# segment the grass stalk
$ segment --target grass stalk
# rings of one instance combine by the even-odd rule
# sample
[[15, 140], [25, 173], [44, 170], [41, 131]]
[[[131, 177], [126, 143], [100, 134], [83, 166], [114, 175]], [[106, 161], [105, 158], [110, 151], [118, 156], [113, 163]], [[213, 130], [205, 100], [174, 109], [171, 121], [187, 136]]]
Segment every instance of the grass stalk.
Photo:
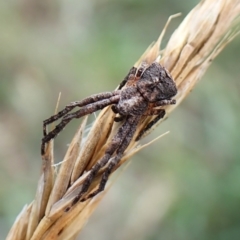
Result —
[[[39, 180], [35, 198], [31, 204], [25, 206], [17, 218], [8, 235], [7, 239], [22, 240], [35, 240], [46, 239], [71, 240], [75, 239], [82, 228], [105, 194], [106, 190], [94, 198], [85, 202], [80, 202], [71, 207], [71, 202], [79, 191], [82, 183], [86, 177], [90, 168], [103, 156], [106, 147], [119, 126], [119, 123], [114, 122], [114, 114], [109, 107], [101, 111], [94, 123], [86, 139], [83, 139], [83, 134], [86, 127], [87, 117], [83, 120], [70, 145], [60, 167], [55, 170], [54, 163], [53, 141], [48, 145], [46, 153], [42, 159], [42, 173]], [[161, 50], [160, 46], [166, 27], [164, 29], [158, 40], [152, 44], [135, 64], [137, 68], [143, 60], [150, 63], [159, 58], [160, 63], [167, 68], [176, 82], [178, 89], [178, 93], [176, 97], [177, 104], [173, 105], [165, 106], [166, 114], [165, 118], [180, 104], [202, 77], [214, 59], [224, 48], [239, 32], [240, 0], [202, 0], [185, 18], [172, 35], [167, 44], [165, 49]], [[139, 142], [132, 141], [120, 163], [115, 170], [130, 158], [134, 154], [138, 152], [142, 147]], [[136, 135], [152, 120], [152, 117], [147, 117], [139, 124]], [[95, 179], [89, 190], [90, 193], [99, 183], [101, 177], [102, 169]]]

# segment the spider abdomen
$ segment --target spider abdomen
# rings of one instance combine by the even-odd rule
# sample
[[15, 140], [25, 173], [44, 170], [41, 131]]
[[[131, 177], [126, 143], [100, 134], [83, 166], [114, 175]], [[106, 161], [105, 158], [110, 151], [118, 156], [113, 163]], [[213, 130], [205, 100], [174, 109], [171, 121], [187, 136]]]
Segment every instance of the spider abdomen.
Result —
[[175, 83], [171, 76], [166, 69], [156, 62], [154, 62], [148, 67], [142, 75], [141, 79], [137, 82], [137, 87], [139, 91], [146, 100], [147, 101], [152, 103], [163, 100], [168, 99], [170, 99], [177, 94], [177, 88]]

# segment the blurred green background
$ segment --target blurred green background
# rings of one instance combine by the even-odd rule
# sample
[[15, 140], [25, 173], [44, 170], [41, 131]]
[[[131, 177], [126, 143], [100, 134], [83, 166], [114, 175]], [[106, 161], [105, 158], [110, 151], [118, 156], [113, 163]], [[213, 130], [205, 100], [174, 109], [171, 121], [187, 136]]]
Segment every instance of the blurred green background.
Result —
[[[183, 17], [173, 20], [165, 37], [164, 44], [186, 14], [196, 5], [198, 1], [156, 0], [143, 1], [137, 0], [112, 1], [108, 0], [68, 0], [50, 1], [13, 0], [0, 2], [0, 110], [0, 239], [4, 239], [15, 218], [24, 205], [32, 201], [41, 169], [40, 142], [42, 135], [42, 121], [50, 116], [54, 111], [58, 94], [62, 92], [60, 108], [72, 101], [81, 99], [91, 94], [114, 89], [152, 41], [156, 40], [169, 16], [182, 11]], [[159, 239], [170, 240], [207, 239], [211, 240], [240, 239], [240, 130], [239, 126], [240, 112], [240, 53], [240, 40], [239, 36], [228, 46], [213, 63], [201, 82], [175, 112], [149, 136], [148, 140], [170, 129], [170, 134], [136, 155], [130, 165], [121, 175], [110, 190], [80, 235], [79, 239], [118, 240], [155, 240]], [[73, 121], [57, 139], [55, 147], [57, 161], [61, 159], [72, 136], [80, 121]]]

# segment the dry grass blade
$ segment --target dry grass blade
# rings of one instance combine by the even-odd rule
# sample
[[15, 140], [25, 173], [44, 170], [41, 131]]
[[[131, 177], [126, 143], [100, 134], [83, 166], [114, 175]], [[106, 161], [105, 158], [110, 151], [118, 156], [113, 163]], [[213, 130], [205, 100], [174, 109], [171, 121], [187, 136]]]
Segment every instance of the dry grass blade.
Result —
[[[93, 199], [84, 202], [80, 202], [72, 206], [71, 203], [80, 190], [82, 183], [86, 177], [89, 169], [104, 155], [106, 147], [120, 125], [113, 121], [114, 115], [110, 108], [105, 108], [98, 116], [87, 137], [83, 143], [82, 134], [86, 125], [86, 119], [82, 121], [82, 124], [71, 143], [55, 179], [53, 172], [53, 143], [49, 144], [45, 156], [43, 156], [43, 173], [39, 181], [36, 197], [33, 203], [23, 209], [16, 220], [9, 234], [7, 239], [39, 239], [75, 239], [77, 235], [93, 211], [104, 194], [100, 194]], [[150, 63], [156, 59], [160, 59], [160, 63], [168, 69], [175, 80], [178, 88], [178, 93], [176, 97], [177, 104], [164, 107], [168, 116], [170, 112], [180, 104], [203, 75], [213, 60], [221, 51], [239, 32], [240, 0], [203, 0], [189, 13], [175, 32], [170, 39], [165, 49], [160, 51], [161, 35], [156, 43], [151, 45], [134, 66], [138, 67], [142, 61]], [[132, 140], [121, 162], [118, 167], [134, 154], [141, 149], [139, 143]], [[147, 117], [139, 124], [136, 135], [152, 120], [152, 117]], [[91, 186], [88, 193], [92, 191], [99, 183], [102, 171], [100, 171]]]

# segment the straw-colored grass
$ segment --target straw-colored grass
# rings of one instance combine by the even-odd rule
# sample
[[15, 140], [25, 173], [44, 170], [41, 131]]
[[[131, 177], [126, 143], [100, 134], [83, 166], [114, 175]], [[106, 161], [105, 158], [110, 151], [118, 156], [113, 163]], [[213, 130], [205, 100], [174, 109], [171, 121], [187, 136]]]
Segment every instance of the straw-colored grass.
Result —
[[[71, 207], [71, 202], [79, 191], [82, 183], [87, 175], [89, 170], [104, 154], [106, 147], [119, 126], [119, 123], [114, 123], [114, 114], [109, 107], [101, 111], [94, 123], [86, 139], [83, 140], [83, 133], [86, 126], [87, 117], [83, 119], [80, 127], [75, 135], [59, 168], [54, 166], [53, 141], [48, 145], [46, 153], [43, 157], [42, 162], [42, 174], [40, 177], [35, 198], [31, 204], [25, 206], [17, 218], [10, 231], [7, 239], [22, 240], [30, 240], [51, 239], [66, 240], [75, 239], [87, 220], [98, 204], [105, 192], [86, 202], [80, 202]], [[177, 104], [164, 107], [168, 116], [172, 110], [176, 108], [192, 89], [201, 78], [213, 60], [222, 50], [239, 32], [239, 26], [240, 4], [239, 0], [203, 0], [187, 15], [181, 24], [174, 32], [164, 50], [160, 50], [160, 45], [165, 28], [156, 43], [152, 44], [135, 64], [137, 68], [143, 60], [150, 63], [156, 59], [161, 54], [160, 63], [168, 69], [175, 80], [178, 88], [178, 93], [176, 97]], [[143, 147], [140, 143], [133, 140], [125, 152], [125, 154], [118, 167], [122, 164]], [[98, 184], [103, 170], [101, 170], [95, 179], [88, 192], [92, 191]], [[151, 119], [151, 117], [147, 117], [139, 124], [137, 132], [141, 131]]]

